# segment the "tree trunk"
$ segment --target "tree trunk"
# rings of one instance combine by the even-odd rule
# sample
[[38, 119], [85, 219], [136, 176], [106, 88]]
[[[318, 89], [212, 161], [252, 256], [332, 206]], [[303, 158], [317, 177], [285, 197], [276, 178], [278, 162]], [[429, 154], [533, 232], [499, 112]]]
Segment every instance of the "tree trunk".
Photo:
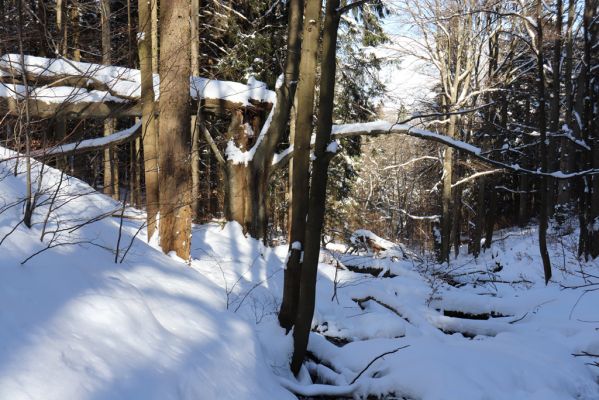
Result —
[[80, 16], [80, 7], [78, 1], [74, 1], [69, 11], [71, 24], [72, 28], [73, 50], [72, 57], [74, 61], [81, 61], [80, 38], [80, 26], [79, 22]]
[[171, 0], [161, 5], [160, 20], [160, 82], [159, 155], [160, 219], [159, 224], [160, 244], [165, 254], [174, 251], [181, 259], [190, 260], [191, 225], [191, 195], [190, 140], [190, 115], [189, 111], [190, 97], [190, 9], [188, 0]]
[[[440, 262], [449, 262], [449, 255], [451, 244], [451, 232], [452, 222], [451, 218], [452, 212], [452, 197], [453, 166], [454, 162], [453, 157], [453, 149], [450, 147], [446, 147], [443, 160], [443, 178], [442, 201], [441, 234], [441, 247]], [[455, 134], [456, 122], [456, 116], [451, 114], [447, 134], [448, 136], [453, 138]]]
[[302, 39], [297, 94], [298, 102], [295, 135], [293, 139], [294, 147], [294, 153], [292, 163], [293, 172], [291, 185], [293, 195], [291, 201], [292, 214], [290, 230], [290, 247], [285, 276], [283, 303], [279, 315], [279, 320], [282, 326], [289, 330], [294, 323], [297, 314], [300, 284], [300, 276], [306, 224], [306, 217], [308, 209], [309, 183], [310, 142], [313, 125], [313, 117], [318, 49], [319, 45], [321, 0], [307, 0], [306, 5]]
[[[193, 220], [198, 223], [202, 214], [202, 207], [201, 197], [206, 195], [200, 192], [200, 139], [199, 130], [197, 126], [196, 115], [191, 115], [191, 164], [192, 186], [192, 202]], [[191, 19], [191, 70], [193, 76], [200, 76], [199, 59], [199, 0], [191, 0]]]
[[151, 27], [152, 23], [150, 10], [147, 1], [140, 0], [138, 4], [139, 25], [138, 42], [138, 48], [141, 78], [142, 127], [143, 155], [144, 175], [146, 194], [147, 232], [148, 241], [156, 231], [156, 218], [159, 206], [158, 163], [157, 143], [158, 139], [155, 116], [155, 98], [153, 86], [152, 61]]
[[159, 69], [159, 46], [158, 42], [159, 36], [159, 0], [149, 0], [151, 19], [151, 49], [152, 71], [157, 74]]
[[[538, 75], [537, 80], [539, 101], [538, 120], [540, 136], [540, 144], [541, 172], [548, 172], [547, 136], [546, 131], [545, 94], [544, 60], [542, 47], [543, 41], [542, 0], [537, 0], [536, 8], [537, 12], [537, 63]], [[539, 235], [539, 246], [544, 268], [545, 282], [547, 284], [551, 277], [551, 264], [547, 248], [546, 237], [548, 226], [548, 179], [546, 175], [541, 176], [540, 195]]]
[[[573, 36], [572, 32], [575, 14], [575, 4], [576, 0], [570, 0], [568, 6], [568, 14], [565, 45], [566, 51], [564, 70], [565, 102], [565, 121], [571, 133], [575, 123], [572, 117], [574, 104], [572, 72], [573, 66]], [[561, 142], [560, 163], [560, 170], [566, 173], [573, 172], [575, 165], [575, 149], [569, 139], [564, 137]], [[558, 202], [562, 209], [567, 208], [572, 196], [573, 184], [573, 180], [568, 179], [559, 182], [558, 191]]]
[[65, 7], [64, 0], [56, 0], [56, 4], [55, 8], [56, 12], [56, 22], [58, 34], [58, 46], [57, 50], [60, 55], [65, 56], [67, 55], [67, 34], [65, 12]]
[[236, 221], [242, 225], [244, 232], [255, 238], [264, 238], [267, 226], [266, 214], [266, 205], [267, 177], [262, 173], [254, 168], [250, 165], [240, 164], [235, 164], [228, 162], [225, 168], [226, 183], [225, 188], [225, 215], [227, 220], [232, 221]]
[[[316, 140], [314, 151], [315, 158], [312, 163], [312, 171], [305, 238], [305, 246], [304, 259], [302, 263], [298, 310], [294, 331], [294, 351], [291, 364], [291, 369], [294, 374], [298, 374], [306, 353], [315, 304], [317, 270], [320, 251], [320, 241], [324, 219], [329, 162], [336, 152], [327, 150], [331, 140], [331, 132], [333, 121], [333, 113], [336, 66], [336, 54], [337, 34], [340, 17], [338, 10], [339, 6], [339, 0], [328, 0], [326, 6], [326, 10], [322, 42], [322, 54], [321, 73]], [[305, 17], [310, 18], [312, 14], [308, 11], [311, 5], [309, 0]], [[305, 40], [310, 40], [309, 35], [304, 35]], [[316, 0], [314, 5], [321, 5]], [[297, 111], [302, 112], [301, 108]]]
[[[560, 77], [561, 65], [562, 43], [561, 39], [563, 18], [562, 14], [563, 10], [562, 4], [562, 0], [556, 0], [556, 17], [553, 34], [554, 38], [553, 43], [552, 78], [552, 86], [550, 104], [550, 122], [549, 129], [552, 135], [558, 134], [560, 130], [559, 124], [561, 103], [560, 102], [560, 85], [561, 81]], [[559, 167], [559, 160], [556, 147], [557, 141], [556, 137], [551, 137], [547, 148], [548, 154], [548, 169], [553, 171]], [[552, 216], [554, 212], [555, 198], [555, 194], [557, 186], [557, 180], [553, 178], [547, 178], [547, 197], [548, 217]]]
[[488, 183], [488, 198], [489, 196], [487, 214], [485, 220], [485, 237], [484, 248], [488, 250], [491, 246], [494, 232], [494, 228], [496, 220], [497, 212], [497, 192], [495, 188], [495, 180], [491, 176]]
[[[458, 258], [461, 242], [461, 229], [462, 207], [462, 192], [461, 185], [453, 189], [453, 193], [452, 230], [451, 234], [454, 250], [454, 257]], [[459, 158], [459, 151], [456, 151], [455, 155], [457, 168], [454, 169], [458, 180], [460, 175]]]
[[[104, 194], [111, 196], [117, 200], [120, 198], [118, 175], [118, 169], [116, 161], [116, 157], [117, 153], [115, 147], [109, 147], [104, 150], [104, 185], [103, 190]], [[110, 4], [110, 0], [101, 0], [100, 4], [101, 14], [102, 63], [105, 65], [111, 65], [111, 38], [110, 17], [111, 13]], [[107, 118], [104, 123], [104, 136], [108, 136], [116, 131], [116, 120], [113, 118]]]
[[483, 229], [485, 217], [485, 177], [481, 177], [478, 182], [477, 187], [477, 203], [474, 227], [472, 231], [472, 236], [470, 244], [470, 251], [476, 258], [480, 254]]
[[[597, 44], [599, 37], [599, 25], [597, 21], [598, 16], [599, 0], [586, 0], [583, 19], [584, 41], [584, 89], [585, 93], [583, 118], [584, 132], [583, 140], [591, 146], [591, 150], [587, 153], [585, 158], [586, 162], [585, 167], [595, 168], [599, 167], [599, 119], [596, 112], [599, 101], [599, 95], [596, 82], [597, 75], [594, 71], [598, 66], [592, 63], [599, 59], [599, 51]], [[588, 231], [587, 246], [587, 254], [594, 258], [599, 257], [599, 180], [597, 176], [587, 177], [587, 219], [586, 223]]]

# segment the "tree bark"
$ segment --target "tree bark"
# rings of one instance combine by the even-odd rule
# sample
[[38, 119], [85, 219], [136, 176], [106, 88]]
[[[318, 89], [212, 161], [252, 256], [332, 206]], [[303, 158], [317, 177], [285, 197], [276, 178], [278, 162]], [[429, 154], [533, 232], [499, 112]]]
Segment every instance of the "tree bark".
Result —
[[[193, 220], [199, 223], [202, 213], [202, 207], [201, 197], [206, 194], [201, 194], [200, 189], [200, 138], [196, 115], [191, 115], [191, 164], [192, 186], [192, 202]], [[191, 7], [190, 11], [191, 15], [191, 71], [193, 76], [200, 76], [199, 59], [199, 0], [191, 0]], [[201, 112], [200, 108], [197, 109]]]
[[[541, 171], [546, 173], [548, 169], [547, 139], [546, 124], [545, 99], [545, 85], [544, 62], [543, 51], [542, 47], [543, 43], [543, 35], [542, 0], [537, 0], [536, 4], [537, 20], [537, 68], [538, 72], [537, 83], [537, 87], [539, 99], [538, 120], [538, 126], [540, 134], [540, 147]], [[540, 195], [539, 235], [539, 246], [544, 268], [545, 282], [547, 284], [551, 277], [551, 264], [547, 248], [546, 237], [548, 226], [548, 179], [546, 175], [541, 176]]]
[[153, 86], [152, 61], [152, 45], [151, 40], [152, 22], [150, 9], [146, 0], [139, 0], [138, 5], [139, 24], [138, 43], [138, 49], [140, 66], [141, 82], [142, 126], [143, 158], [145, 185], [148, 240], [152, 237], [156, 229], [156, 218], [159, 206], [158, 165], [158, 150], [157, 145], [158, 139], [155, 116], [155, 96]]
[[160, 86], [159, 151], [160, 218], [159, 222], [160, 244], [165, 254], [174, 251], [181, 259], [190, 260], [191, 225], [192, 210], [191, 205], [190, 133], [190, 115], [189, 111], [190, 97], [190, 9], [188, 0], [171, 0], [161, 5], [160, 20]]
[[[448, 147], [445, 151], [443, 159], [443, 175], [442, 198], [441, 234], [441, 248], [440, 261], [445, 262], [449, 262], [449, 256], [451, 244], [452, 212], [451, 208], [453, 196], [452, 195], [453, 168], [454, 160], [453, 149]], [[455, 136], [456, 122], [456, 116], [451, 114], [449, 125], [447, 131], [447, 136], [452, 138]]]
[[80, 26], [79, 22], [80, 18], [80, 7], [78, 2], [79, 1], [75, 0], [71, 6], [69, 14], [70, 19], [72, 28], [73, 50], [72, 56], [74, 61], [81, 61], [80, 38]]
[[[335, 94], [336, 56], [337, 33], [340, 17], [338, 10], [339, 6], [339, 0], [328, 0], [326, 6], [324, 26], [322, 41], [322, 56], [317, 128], [314, 152], [315, 157], [312, 163], [312, 175], [309, 196], [308, 211], [305, 238], [304, 258], [301, 270], [301, 277], [297, 318], [294, 329], [294, 351], [291, 364], [291, 369], [294, 374], [298, 374], [307, 350], [308, 341], [315, 305], [317, 269], [320, 251], [320, 241], [324, 219], [329, 162], [335, 153], [327, 149], [331, 141], [331, 132], [333, 121], [333, 110]], [[305, 41], [310, 39], [308, 35], [304, 35]], [[306, 9], [306, 18], [311, 16]], [[308, 1], [308, 8], [312, 4]], [[302, 112], [301, 107], [298, 112]]]
[[[568, 13], [565, 44], [566, 52], [564, 63], [565, 109], [565, 121], [571, 133], [575, 123], [572, 119], [574, 104], [572, 72], [573, 68], [573, 26], [575, 14], [575, 6], [576, 0], [570, 0], [568, 4]], [[560, 163], [560, 170], [566, 173], [573, 171], [575, 166], [575, 159], [576, 151], [569, 139], [564, 137], [561, 142]], [[572, 196], [573, 184], [572, 180], [566, 180], [558, 183], [558, 203], [563, 209], [568, 208], [568, 204], [571, 200]]]
[[[561, 69], [562, 41], [562, 35], [563, 11], [562, 0], [556, 0], [556, 18], [553, 31], [553, 44], [552, 75], [552, 83], [550, 103], [550, 118], [549, 131], [554, 135], [558, 134], [560, 130], [559, 124], [561, 107], [560, 98]], [[556, 147], [557, 141], [556, 137], [551, 137], [547, 147], [548, 169], [553, 170], [559, 167], [559, 160]], [[557, 187], [557, 181], [552, 178], [548, 178], [547, 183], [547, 212], [549, 217], [553, 215], [556, 197], [555, 194]]]
[[282, 326], [289, 330], [294, 323], [297, 314], [300, 285], [300, 270], [305, 243], [306, 216], [308, 209], [309, 183], [310, 142], [313, 125], [313, 117], [318, 49], [319, 45], [321, 0], [306, 0], [304, 23], [303, 29], [297, 93], [298, 101], [295, 135], [293, 139], [294, 147], [294, 155], [292, 161], [293, 174], [291, 183], [293, 196], [291, 201], [292, 215], [290, 230], [290, 247], [285, 276], [285, 285], [282, 308], [278, 316]]
[[[111, 147], [104, 150], [104, 183], [103, 190], [104, 194], [111, 196], [116, 200], [120, 199], [118, 173], [118, 168], [116, 158], [116, 147]], [[110, 4], [110, 0], [101, 0], [100, 4], [101, 14], [102, 63], [105, 65], [111, 65], [111, 36], [110, 17], [111, 13]], [[113, 118], [107, 118], [104, 123], [104, 136], [111, 135], [115, 130], [117, 121]]]

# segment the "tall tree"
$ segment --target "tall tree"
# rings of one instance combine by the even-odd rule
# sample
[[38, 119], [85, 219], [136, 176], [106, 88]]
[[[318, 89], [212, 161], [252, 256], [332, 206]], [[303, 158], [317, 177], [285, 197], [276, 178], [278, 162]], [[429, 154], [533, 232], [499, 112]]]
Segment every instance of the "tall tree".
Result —
[[[537, 65], [538, 76], [537, 77], [537, 88], [539, 100], [538, 111], [538, 125], [540, 136], [540, 145], [541, 171], [545, 173], [548, 171], [547, 136], [546, 122], [545, 97], [546, 93], [545, 80], [543, 46], [543, 27], [542, 0], [537, 0], [536, 5], [536, 43]], [[548, 226], [548, 198], [549, 194], [548, 189], [548, 176], [542, 175], [540, 185], [540, 204], [539, 227], [539, 243], [546, 283], [551, 279], [551, 264], [547, 248], [546, 238]]]
[[188, 0], [173, 0], [161, 4], [160, 15], [160, 79], [159, 158], [160, 215], [159, 222], [160, 245], [165, 253], [173, 251], [182, 259], [189, 260], [190, 254], [192, 212], [191, 203], [190, 133], [190, 76], [191, 72], [190, 55], [190, 5]]
[[322, 50], [321, 73], [316, 134], [316, 138], [310, 183], [307, 216], [307, 222], [305, 226], [305, 246], [300, 277], [300, 283], [297, 316], [294, 329], [294, 351], [291, 366], [292, 372], [298, 373], [306, 353], [310, 329], [314, 312], [317, 269], [320, 250], [320, 240], [324, 220], [329, 162], [336, 152], [336, 143], [331, 143], [331, 133], [333, 122], [333, 113], [335, 94], [336, 57], [337, 35], [341, 14], [339, 10], [339, 0], [328, 0], [326, 6], [322, 42]]
[[158, 138], [156, 126], [155, 112], [153, 72], [152, 64], [153, 60], [152, 47], [152, 27], [153, 21], [151, 17], [152, 13], [150, 7], [156, 3], [140, 0], [138, 4], [139, 25], [138, 40], [138, 48], [141, 78], [142, 129], [143, 155], [145, 186], [148, 240], [152, 237], [156, 229], [156, 219], [159, 207], [158, 166]]
[[317, 64], [318, 58], [321, 12], [322, 0], [306, 0], [299, 71], [299, 78], [297, 90], [297, 113], [293, 143], [292, 175], [291, 188], [293, 195], [291, 202], [290, 245], [285, 278], [285, 288], [279, 320], [285, 328], [289, 329], [294, 324], [298, 305], [300, 286], [300, 274], [305, 242], [306, 219], [308, 208], [309, 183], [310, 143], [313, 126], [313, 118]]
[[[104, 193], [118, 200], [119, 198], [119, 172], [116, 155], [116, 147], [109, 147], [104, 150], [104, 158], [103, 162], [104, 170], [104, 185], [103, 189]], [[111, 28], [110, 19], [111, 15], [110, 0], [101, 0], [100, 5], [102, 56], [102, 63], [105, 65], [111, 65]], [[107, 118], [104, 122], [104, 135], [107, 136], [115, 132], [116, 122], [115, 118]]]

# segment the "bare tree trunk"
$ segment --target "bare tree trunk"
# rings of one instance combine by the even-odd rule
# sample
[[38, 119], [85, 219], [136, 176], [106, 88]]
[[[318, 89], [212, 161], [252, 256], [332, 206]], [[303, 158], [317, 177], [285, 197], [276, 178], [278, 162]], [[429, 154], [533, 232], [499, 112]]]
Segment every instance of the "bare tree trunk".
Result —
[[292, 161], [293, 174], [291, 183], [293, 196], [291, 200], [292, 218], [290, 228], [290, 247], [285, 276], [285, 287], [282, 306], [278, 319], [287, 330], [293, 325], [297, 314], [300, 285], [300, 276], [302, 259], [305, 243], [306, 218], [308, 209], [309, 183], [310, 141], [313, 125], [313, 117], [318, 49], [319, 45], [321, 0], [308, 0], [306, 1], [302, 40], [297, 93], [298, 102], [295, 135], [293, 140], [294, 146], [294, 155]]
[[22, 0], [17, 0], [18, 16], [18, 23], [17, 30], [19, 49], [20, 61], [22, 68], [22, 78], [25, 89], [24, 103], [25, 121], [25, 125], [20, 120], [20, 130], [19, 135], [25, 134], [25, 139], [26, 183], [25, 207], [23, 219], [23, 223], [30, 229], [32, 225], [32, 218], [35, 205], [35, 201], [32, 192], [31, 167], [30, 146], [31, 142], [30, 133], [29, 93], [27, 75], [25, 72], [25, 64], [23, 44], [23, 34], [22, 30], [24, 26], [23, 9]]
[[[116, 164], [116, 151], [115, 147], [109, 147], [104, 150], [104, 183], [103, 190], [104, 194], [111, 196], [117, 200], [120, 198], [118, 177], [118, 168]], [[111, 13], [110, 4], [110, 0], [101, 0], [100, 4], [101, 12], [101, 27], [102, 49], [102, 63], [105, 65], [111, 65], [111, 36], [110, 17]], [[107, 118], [104, 123], [104, 136], [108, 136], [115, 132], [116, 122], [115, 118]]]
[[[449, 256], [451, 244], [452, 210], [452, 199], [453, 163], [454, 165], [453, 154], [453, 148], [447, 147], [444, 154], [443, 161], [443, 178], [442, 201], [441, 234], [441, 248], [440, 261], [449, 262]], [[453, 138], [455, 134], [456, 124], [456, 115], [451, 115], [448, 129], [447, 130], [447, 135]]]
[[[537, 0], [536, 4], [537, 18], [537, 63], [538, 75], [537, 80], [539, 101], [538, 120], [540, 136], [540, 144], [541, 172], [548, 172], [547, 135], [546, 130], [545, 95], [545, 77], [544, 73], [543, 38], [542, 0]], [[544, 268], [545, 282], [547, 284], [551, 277], [551, 264], [547, 248], [546, 237], [548, 226], [548, 179], [546, 175], [541, 176], [540, 195], [539, 235], [539, 246]]]
[[[59, 37], [57, 42], [58, 46], [57, 50], [59, 54], [66, 57], [67, 47], [67, 27], [65, 15], [65, 7], [64, 0], [56, 0], [56, 23]], [[63, 117], [57, 117], [54, 121], [54, 139], [58, 142], [63, 141], [66, 135], [66, 119]], [[56, 162], [57, 169], [65, 170], [67, 165], [66, 157], [58, 156]]]
[[80, 26], [79, 22], [80, 16], [80, 6], [78, 0], [75, 0], [69, 10], [70, 12], [70, 19], [72, 28], [73, 50], [72, 56], [74, 61], [81, 61], [80, 38]]
[[[583, 163], [583, 168], [597, 168], [599, 164], [599, 136], [597, 132], [599, 128], [599, 119], [595, 111], [599, 100], [599, 94], [596, 87], [596, 73], [592, 72], [598, 67], [592, 63], [599, 58], [599, 50], [596, 45], [599, 35], [599, 24], [597, 23], [599, 2], [595, 0], [586, 0], [583, 19], [584, 45], [583, 66], [581, 71], [583, 92], [582, 101], [583, 115], [582, 119], [583, 129], [583, 140], [590, 145], [591, 151], [584, 152]], [[583, 197], [585, 201], [583, 211], [585, 218], [585, 227], [581, 227], [581, 239], [583, 236], [583, 230], [586, 230], [585, 256], [595, 258], [599, 256], [599, 179], [595, 176], [586, 176]]]
[[497, 213], [497, 193], [495, 189], [495, 182], [492, 176], [491, 178], [490, 176], [488, 184], [488, 198], [489, 196], [487, 214], [485, 220], [485, 237], [484, 248], [488, 249], [491, 247], [493, 236]]
[[[452, 225], [451, 234], [454, 250], [454, 257], [458, 258], [461, 242], [461, 229], [462, 207], [462, 192], [461, 185], [453, 189], [453, 198]], [[456, 159], [455, 163], [456, 167], [454, 172], [457, 178], [460, 174], [459, 160], [460, 156], [459, 151], [456, 151], [455, 157]]]
[[158, 164], [158, 150], [157, 145], [158, 139], [155, 116], [155, 109], [152, 67], [152, 45], [151, 40], [152, 24], [151, 13], [146, 0], [139, 0], [138, 5], [139, 22], [138, 47], [141, 77], [142, 128], [143, 154], [144, 173], [146, 194], [147, 232], [149, 241], [156, 229], [156, 218], [159, 207]]
[[[572, 72], [573, 68], [573, 26], [575, 14], [575, 4], [576, 0], [569, 0], [568, 7], [568, 13], [565, 44], [566, 52], [564, 70], [565, 102], [565, 122], [572, 133], [574, 124], [572, 115], [574, 104]], [[560, 170], [566, 173], [573, 171], [575, 166], [575, 149], [568, 138], [564, 137], [561, 142], [560, 165]], [[573, 181], [569, 179], [560, 181], [558, 187], [558, 203], [563, 207], [567, 207], [567, 204], [571, 201], [571, 197], [573, 188]]]
[[485, 218], [485, 181], [485, 177], [481, 177], [477, 184], [477, 203], [474, 227], [473, 230], [470, 247], [470, 252], [476, 257], [480, 254], [483, 229]]
[[[563, 11], [562, 0], [556, 0], [556, 18], [554, 26], [553, 39], [552, 81], [552, 95], [550, 99], [550, 121], [549, 130], [553, 136], [559, 133], [560, 128], [559, 124], [561, 103], [560, 102], [561, 65], [562, 43], [562, 36]], [[556, 137], [550, 137], [547, 151], [550, 153], [547, 155], [548, 161], [548, 169], [553, 171], [559, 167], [559, 160], [556, 147], [557, 141]], [[555, 202], [555, 193], [557, 186], [557, 181], [553, 178], [548, 178], [547, 195], [547, 210], [549, 217], [553, 215]]]
[[[291, 369], [294, 374], [298, 374], [307, 350], [308, 341], [315, 305], [317, 269], [320, 251], [320, 241], [324, 219], [329, 162], [336, 152], [329, 151], [328, 147], [331, 141], [331, 132], [333, 121], [334, 92], [335, 86], [337, 33], [340, 18], [339, 7], [339, 0], [328, 0], [326, 7], [322, 44], [322, 54], [321, 73], [316, 140], [314, 151], [315, 158], [312, 163], [312, 173], [310, 189], [306, 230], [304, 258], [301, 270], [301, 278], [297, 318], [294, 329], [294, 351], [291, 364]], [[311, 4], [309, 0], [306, 12], [306, 18], [312, 17], [308, 10]], [[309, 35], [304, 35], [305, 40], [310, 40]]]
[[[196, 115], [191, 115], [191, 162], [193, 218], [194, 221], [199, 222], [202, 214], [201, 206], [200, 179], [200, 139], [199, 130], [197, 126]], [[192, 76], [200, 76], [199, 59], [199, 0], [191, 0], [191, 65]]]
[[152, 69], [153, 73], [158, 73], [159, 67], [159, 44], [158, 40], [159, 30], [159, 0], [149, 0], [151, 16], [151, 51]]
[[191, 73], [190, 56], [190, 9], [188, 0], [173, 0], [161, 4], [160, 21], [160, 84], [159, 155], [160, 219], [159, 224], [160, 244], [165, 254], [174, 250], [181, 259], [188, 260], [190, 256], [191, 226], [192, 209], [191, 200], [190, 135], [190, 116], [189, 112], [190, 96], [190, 82], [189, 77]]
[[58, 47], [57, 52], [63, 56], [66, 56], [67, 52], [67, 28], [65, 14], [65, 0], [56, 0], [56, 7], [55, 5], [56, 13], [56, 22], [58, 33], [59, 38], [58, 43]]

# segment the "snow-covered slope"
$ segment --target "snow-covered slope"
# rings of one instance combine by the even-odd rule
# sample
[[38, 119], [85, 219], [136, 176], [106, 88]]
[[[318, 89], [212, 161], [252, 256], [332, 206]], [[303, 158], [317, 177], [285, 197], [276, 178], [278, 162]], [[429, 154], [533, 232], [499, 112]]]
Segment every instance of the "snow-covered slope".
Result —
[[[0, 399], [95, 399], [194, 399], [282, 399], [295, 397], [280, 387], [266, 362], [252, 325], [227, 310], [224, 291], [184, 263], [166, 256], [139, 239], [134, 239], [133, 244], [122, 263], [114, 263], [120, 220], [110, 215], [120, 213], [120, 206], [76, 179], [64, 177], [54, 204], [43, 242], [40, 238], [49, 203], [61, 179], [58, 171], [44, 167], [42, 189], [31, 230], [19, 223], [22, 217], [22, 199], [25, 192], [25, 175], [12, 176], [13, 162], [0, 163], [0, 240], [6, 236], [0, 248]], [[123, 256], [140, 221], [125, 223], [120, 243], [119, 261]], [[11, 158], [14, 154], [0, 148], [0, 158]], [[30, 256], [50, 245], [55, 246], [27, 260]], [[34, 166], [34, 180], [40, 173], [40, 163]], [[85, 225], [80, 224], [93, 219], [99, 220]]]

